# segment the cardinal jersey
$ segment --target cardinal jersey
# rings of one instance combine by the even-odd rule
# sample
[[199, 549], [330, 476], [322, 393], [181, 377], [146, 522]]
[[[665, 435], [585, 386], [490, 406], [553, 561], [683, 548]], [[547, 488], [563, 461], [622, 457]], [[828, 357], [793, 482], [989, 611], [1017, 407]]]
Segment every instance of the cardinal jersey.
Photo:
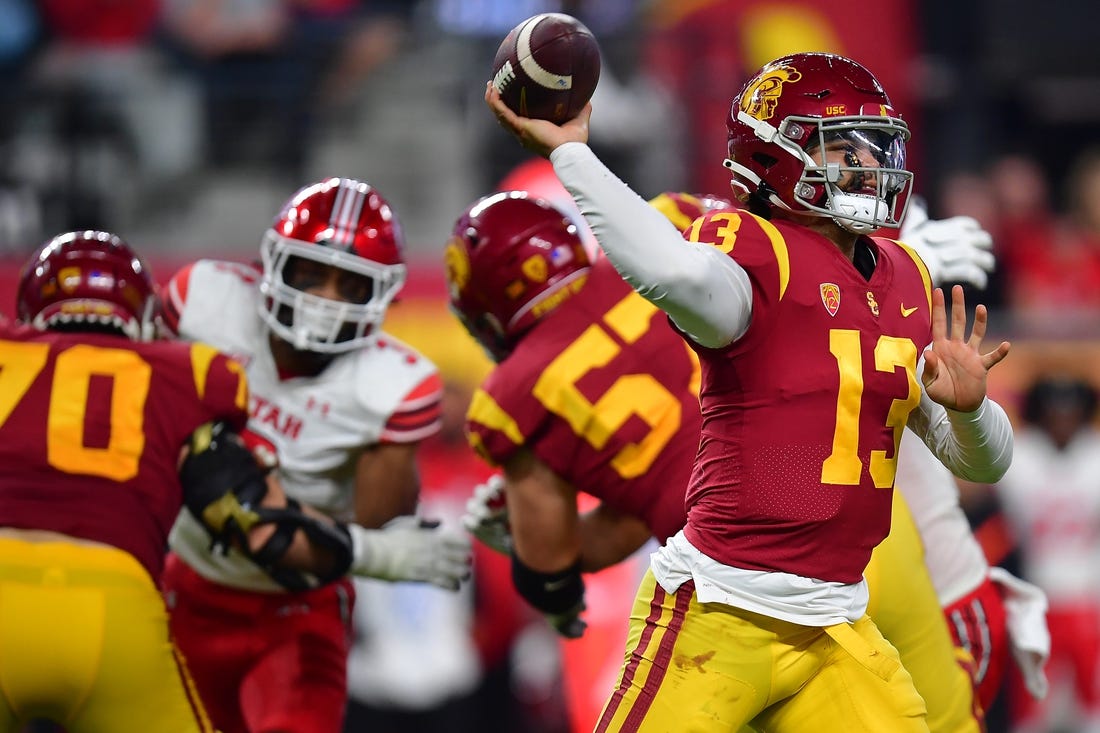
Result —
[[919, 402], [921, 390], [915, 371], [919, 353], [931, 340], [931, 299], [928, 272], [917, 256], [894, 241], [864, 239], [877, 263], [869, 280], [825, 237], [784, 221], [769, 222], [742, 211], [718, 211], [696, 220], [685, 232], [685, 239], [711, 244], [735, 259], [749, 274], [753, 295], [751, 324], [743, 337], [727, 347], [714, 350], [696, 346], [702, 362], [702, 432], [699, 453], [688, 491], [687, 539], [697, 548], [723, 564], [751, 570], [777, 571], [847, 584], [859, 582], [873, 547], [888, 534], [898, 443], [910, 412]]
[[466, 422], [472, 445], [487, 459], [501, 465], [522, 447], [530, 450], [562, 478], [621, 512], [643, 518], [661, 542], [681, 528], [685, 517], [684, 491], [694, 457], [700, 420], [697, 398], [700, 377], [697, 359], [658, 309], [637, 295], [603, 258], [592, 266], [585, 285], [577, 294], [539, 321], [520, 349], [498, 365], [472, 399]]
[[246, 420], [247, 385], [240, 365], [205, 345], [163, 341], [137, 343], [113, 335], [49, 333], [0, 321], [0, 523], [7, 527], [47, 530], [111, 545], [134, 555], [154, 580], [160, 576], [168, 531], [180, 510], [183, 493], [176, 473], [181, 449], [194, 429], [211, 420], [225, 420], [240, 429]]
[[[269, 442], [278, 454], [280, 479], [288, 495], [339, 518], [351, 517], [356, 463], [363, 448], [383, 442], [415, 442], [438, 431], [442, 385], [434, 365], [406, 345], [381, 331], [372, 346], [336, 356], [318, 376], [281, 378], [269, 350], [267, 329], [258, 315], [259, 273], [247, 265], [202, 259], [178, 272], [169, 285], [168, 311], [183, 338], [210, 343], [238, 358], [246, 367], [250, 389], [248, 430]], [[232, 549], [226, 556], [208, 552], [209, 539], [199, 524], [183, 512], [172, 531], [171, 548], [204, 577], [227, 585], [254, 590], [278, 590], [278, 586], [252, 562]]]

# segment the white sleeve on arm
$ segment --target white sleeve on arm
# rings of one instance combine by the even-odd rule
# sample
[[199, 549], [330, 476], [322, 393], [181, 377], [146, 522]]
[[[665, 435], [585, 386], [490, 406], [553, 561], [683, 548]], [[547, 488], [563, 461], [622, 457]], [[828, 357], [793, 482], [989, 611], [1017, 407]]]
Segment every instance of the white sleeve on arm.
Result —
[[[993, 483], [1001, 479], [1011, 464], [1013, 448], [1013, 434], [1011, 424], [1003, 408], [995, 402], [986, 397], [976, 411], [968, 413], [947, 409], [932, 400], [922, 389], [920, 402], [909, 418], [908, 425], [940, 460], [957, 477], [981, 483]], [[918, 364], [918, 380], [924, 369], [923, 355]]]
[[748, 327], [751, 314], [752, 290], [748, 274], [734, 260], [710, 246], [686, 241], [672, 223], [613, 174], [584, 143], [567, 143], [554, 150], [550, 157], [559, 178], [573, 197], [611, 263], [637, 292], [666, 312], [677, 326], [700, 345], [713, 348], [726, 346], [742, 336]]

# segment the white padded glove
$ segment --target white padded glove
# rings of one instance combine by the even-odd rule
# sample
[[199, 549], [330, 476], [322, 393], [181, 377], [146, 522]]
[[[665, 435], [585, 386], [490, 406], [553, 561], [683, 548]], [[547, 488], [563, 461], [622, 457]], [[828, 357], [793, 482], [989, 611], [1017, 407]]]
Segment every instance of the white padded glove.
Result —
[[990, 568], [990, 578], [1004, 590], [1004, 603], [1007, 619], [1007, 625], [1013, 656], [1022, 675], [1029, 693], [1037, 700], [1043, 699], [1047, 694], [1049, 686], [1044, 667], [1050, 656], [1051, 642], [1046, 616], [1048, 605], [1045, 593], [1039, 588], [1012, 575], [1002, 568], [995, 566]]
[[968, 283], [978, 288], [985, 288], [988, 282], [988, 273], [994, 269], [995, 259], [992, 251], [992, 235], [982, 228], [978, 221], [968, 216], [957, 216], [939, 220], [929, 220], [925, 203], [915, 196], [910, 202], [900, 229], [899, 239], [914, 249], [927, 266], [934, 285], [942, 285], [948, 283]]
[[476, 487], [466, 505], [466, 511], [462, 518], [463, 526], [479, 540], [492, 549], [503, 554], [511, 554], [512, 542], [505, 492], [505, 479], [498, 473]]
[[470, 578], [471, 545], [468, 537], [441, 527], [438, 521], [430, 521], [414, 516], [400, 516], [390, 521], [380, 529], [371, 530], [352, 523], [348, 525], [353, 547], [351, 574], [391, 581], [411, 581], [426, 582], [453, 591], [459, 589], [460, 581]]

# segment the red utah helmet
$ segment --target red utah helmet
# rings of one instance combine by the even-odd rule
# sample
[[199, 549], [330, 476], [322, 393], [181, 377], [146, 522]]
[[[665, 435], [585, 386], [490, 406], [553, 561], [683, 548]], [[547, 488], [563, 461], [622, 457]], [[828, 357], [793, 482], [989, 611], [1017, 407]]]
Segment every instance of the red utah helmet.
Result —
[[[733, 185], [743, 196], [767, 207], [831, 218], [847, 230], [862, 234], [886, 226], [896, 227], [904, 212], [902, 192], [913, 176], [905, 167], [905, 141], [910, 137], [907, 125], [893, 109], [880, 83], [865, 67], [847, 58], [828, 53], [797, 53], [772, 61], [751, 77], [733, 100], [727, 120], [729, 157], [724, 164], [733, 171]], [[864, 167], [853, 153], [842, 165], [826, 165], [822, 151], [839, 142], [848, 150], [866, 151], [876, 159], [877, 167]], [[848, 173], [863, 179], [875, 178], [875, 194], [843, 191], [835, 184]]]
[[[406, 275], [403, 253], [403, 235], [395, 213], [379, 192], [366, 182], [334, 177], [303, 187], [286, 202], [260, 243], [263, 272], [260, 289], [265, 297], [260, 307], [260, 316], [273, 332], [299, 349], [325, 353], [340, 353], [364, 346], [369, 340], [371, 332], [382, 324], [387, 307], [404, 283]], [[316, 296], [293, 287], [286, 281], [287, 265], [296, 258], [303, 258], [369, 278], [372, 286], [364, 302], [348, 302]]]
[[89, 230], [69, 232], [56, 236], [40, 247], [23, 268], [17, 290], [17, 316], [19, 320], [39, 329], [94, 330], [113, 329], [135, 341], [150, 341], [158, 336], [160, 306], [155, 283], [146, 265], [131, 247], [118, 236], [107, 232]]
[[576, 226], [569, 217], [546, 201], [519, 191], [506, 191], [487, 196], [474, 203], [457, 220], [445, 251], [445, 267], [451, 308], [472, 335], [497, 362], [505, 358], [526, 331], [580, 288], [589, 269], [590, 262]]

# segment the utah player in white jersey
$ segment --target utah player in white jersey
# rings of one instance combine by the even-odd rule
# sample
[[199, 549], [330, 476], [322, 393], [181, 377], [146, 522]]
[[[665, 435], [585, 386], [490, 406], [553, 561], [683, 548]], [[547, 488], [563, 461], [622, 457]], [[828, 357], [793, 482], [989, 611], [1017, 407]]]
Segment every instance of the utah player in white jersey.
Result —
[[1096, 733], [1100, 730], [1100, 542], [1100, 444], [1100, 390], [1086, 372], [1040, 371], [1025, 391], [1017, 434], [1019, 449], [1011, 469], [995, 488], [1010, 526], [1022, 546], [1022, 572], [1049, 596], [1052, 687], [1061, 692], [1045, 704], [1035, 704], [1022, 694], [1008, 698], [1017, 733], [1057, 730]]
[[[352, 520], [353, 574], [384, 579], [424, 581], [454, 590], [468, 573], [469, 541], [414, 517], [420, 488], [415, 461], [418, 442], [438, 430], [442, 387], [436, 367], [417, 352], [380, 330], [385, 310], [405, 280], [400, 226], [386, 200], [367, 183], [332, 177], [300, 189], [284, 206], [261, 243], [262, 270], [231, 262], [200, 260], [178, 272], [168, 287], [167, 314], [182, 337], [210, 343], [244, 362], [252, 391], [248, 431], [258, 448], [278, 457], [277, 475], [290, 498], [340, 520]], [[345, 681], [353, 587], [347, 577], [323, 586], [307, 575], [287, 573], [235, 553], [212, 551], [207, 533], [183, 513], [172, 530], [164, 584], [174, 634], [185, 655], [212, 720], [223, 733], [338, 733], [347, 697]]]

